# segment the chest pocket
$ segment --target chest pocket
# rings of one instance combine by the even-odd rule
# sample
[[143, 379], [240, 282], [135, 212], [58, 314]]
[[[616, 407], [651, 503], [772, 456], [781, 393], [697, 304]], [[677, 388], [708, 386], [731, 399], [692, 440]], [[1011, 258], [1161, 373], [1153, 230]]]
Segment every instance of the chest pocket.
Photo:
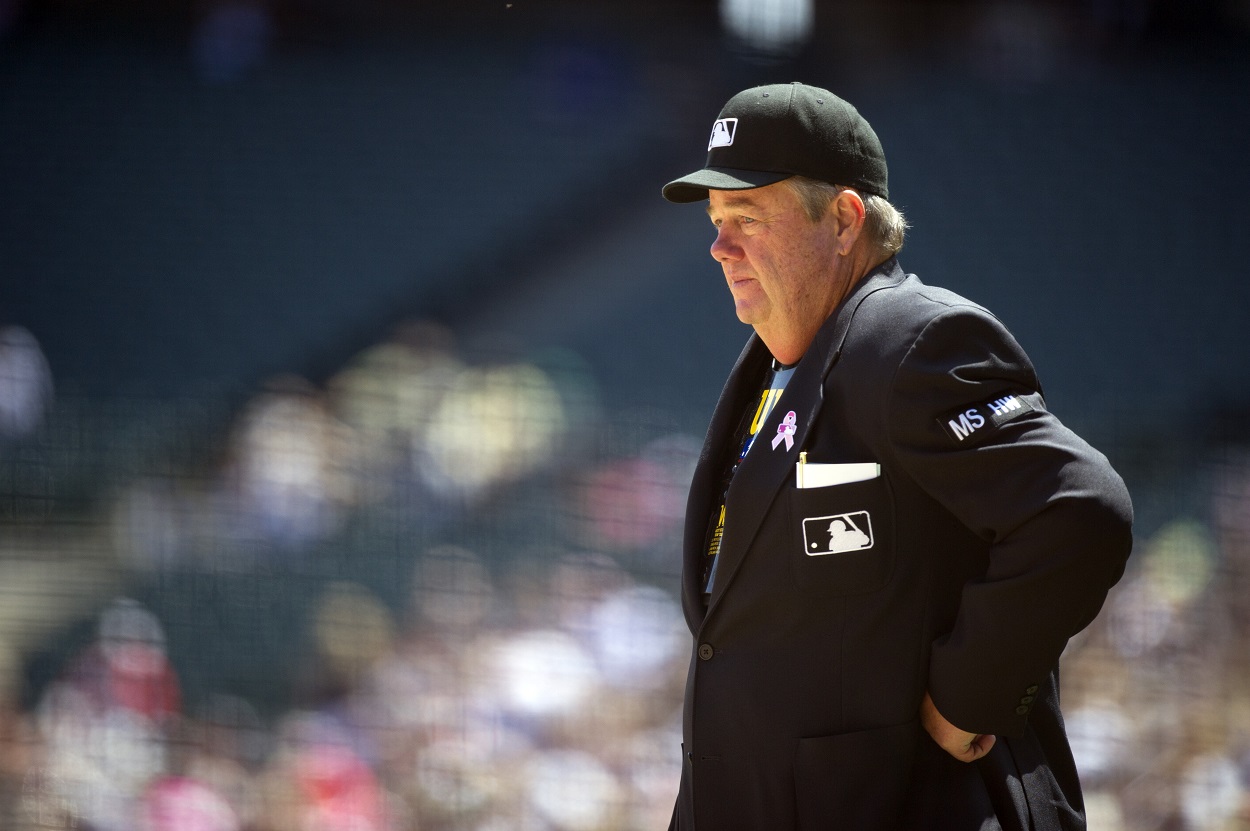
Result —
[[818, 597], [836, 597], [870, 593], [884, 587], [890, 580], [896, 562], [894, 504], [888, 481], [883, 475], [864, 481], [802, 489], [789, 485], [786, 492], [791, 528], [787, 543], [786, 557], [795, 586], [801, 592]]

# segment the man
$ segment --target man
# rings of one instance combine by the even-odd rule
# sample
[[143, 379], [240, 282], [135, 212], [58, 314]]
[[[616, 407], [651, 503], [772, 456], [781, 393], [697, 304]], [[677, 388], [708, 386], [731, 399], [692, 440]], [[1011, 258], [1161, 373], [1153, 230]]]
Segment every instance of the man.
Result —
[[755, 329], [722, 391], [690, 490], [684, 546], [683, 604], [694, 641], [684, 707], [683, 772], [672, 828], [687, 831], [818, 829], [1084, 829], [1081, 790], [1058, 708], [1058, 660], [1068, 639], [1090, 623], [1122, 571], [1131, 547], [1131, 507], [1123, 483], [1104, 458], [1048, 413], [1030, 360], [1000, 322], [979, 306], [903, 272], [896, 258], [906, 225], [888, 199], [886, 160], [876, 134], [852, 106], [823, 89], [796, 84], [752, 88], [731, 98], [714, 123], [706, 167], [663, 187], [670, 202], [704, 201], [717, 234], [710, 253], [721, 264], [740, 319]]

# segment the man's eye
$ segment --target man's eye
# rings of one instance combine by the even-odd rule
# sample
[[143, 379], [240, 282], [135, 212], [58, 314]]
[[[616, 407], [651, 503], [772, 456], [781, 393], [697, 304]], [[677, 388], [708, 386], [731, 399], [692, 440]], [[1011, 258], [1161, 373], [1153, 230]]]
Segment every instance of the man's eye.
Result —
[[741, 224], [747, 225], [755, 223], [755, 219], [751, 217], [744, 216], [740, 218]]

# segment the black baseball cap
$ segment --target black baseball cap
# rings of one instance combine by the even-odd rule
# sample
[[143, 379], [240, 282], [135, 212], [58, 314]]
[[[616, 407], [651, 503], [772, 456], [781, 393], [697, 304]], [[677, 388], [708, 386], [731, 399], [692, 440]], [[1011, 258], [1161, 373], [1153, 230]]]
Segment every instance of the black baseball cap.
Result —
[[664, 186], [662, 193], [670, 202], [685, 203], [706, 199], [708, 190], [742, 190], [764, 186], [798, 175], [840, 185], [888, 198], [887, 165], [880, 141], [871, 127], [852, 105], [826, 90], [796, 82], [755, 87], [736, 94], [727, 102], [717, 118], [709, 140], [706, 166]]

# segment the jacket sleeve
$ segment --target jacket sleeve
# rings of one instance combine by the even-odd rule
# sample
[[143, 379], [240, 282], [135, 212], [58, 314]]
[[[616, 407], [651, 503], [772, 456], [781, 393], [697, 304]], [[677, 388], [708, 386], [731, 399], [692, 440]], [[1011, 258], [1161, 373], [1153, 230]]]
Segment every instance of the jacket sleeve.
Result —
[[931, 651], [929, 690], [940, 712], [961, 729], [986, 734], [1020, 735], [1036, 694], [1056, 665], [1068, 640], [1093, 620], [1110, 589], [1121, 576], [1131, 548], [1132, 507], [1125, 486], [1106, 458], [1063, 425], [1045, 406], [1031, 362], [1000, 322], [982, 308], [970, 306], [948, 307], [924, 326], [898, 365], [885, 399], [889, 446], [897, 467], [990, 546], [985, 575], [965, 583], [953, 629], [936, 640]]

